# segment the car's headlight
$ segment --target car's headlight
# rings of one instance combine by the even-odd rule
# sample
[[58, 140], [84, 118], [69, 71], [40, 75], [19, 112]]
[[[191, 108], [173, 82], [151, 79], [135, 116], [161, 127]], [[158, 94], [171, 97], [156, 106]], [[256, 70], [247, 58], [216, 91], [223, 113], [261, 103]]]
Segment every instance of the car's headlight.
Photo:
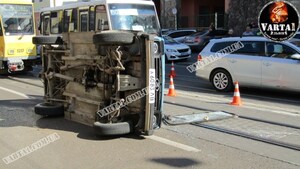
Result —
[[167, 52], [177, 52], [177, 50], [173, 49], [166, 49]]

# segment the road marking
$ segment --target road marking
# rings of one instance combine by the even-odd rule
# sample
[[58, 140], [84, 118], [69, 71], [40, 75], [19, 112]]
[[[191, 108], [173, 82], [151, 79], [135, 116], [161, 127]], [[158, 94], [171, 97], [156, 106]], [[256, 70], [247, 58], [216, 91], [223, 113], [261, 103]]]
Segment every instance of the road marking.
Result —
[[0, 86], [0, 89], [14, 94], [18, 95], [27, 99], [29, 99], [29, 97], [27, 95], [13, 90], [5, 88]]
[[143, 136], [143, 137], [156, 141], [160, 142], [164, 144], [172, 146], [186, 151], [193, 152], [200, 152], [201, 150], [195, 148], [187, 145], [176, 142], [160, 137], [153, 135], [151, 136]]

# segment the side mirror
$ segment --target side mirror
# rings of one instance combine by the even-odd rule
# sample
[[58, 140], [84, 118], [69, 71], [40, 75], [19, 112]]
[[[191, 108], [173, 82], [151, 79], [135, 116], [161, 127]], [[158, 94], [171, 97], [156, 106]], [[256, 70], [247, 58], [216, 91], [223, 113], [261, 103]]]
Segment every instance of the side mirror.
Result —
[[300, 54], [294, 54], [290, 57], [293, 59], [300, 60]]

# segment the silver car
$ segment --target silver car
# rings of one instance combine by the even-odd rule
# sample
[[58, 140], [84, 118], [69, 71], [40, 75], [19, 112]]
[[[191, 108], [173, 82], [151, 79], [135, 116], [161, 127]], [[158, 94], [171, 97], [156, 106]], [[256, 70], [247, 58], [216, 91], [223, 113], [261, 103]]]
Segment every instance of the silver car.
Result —
[[[196, 72], [197, 76], [210, 81], [216, 90], [221, 91], [228, 91], [233, 89], [233, 82], [238, 81], [241, 86], [263, 87], [288, 90], [300, 91], [300, 48], [289, 42], [275, 42], [262, 37], [236, 37], [234, 38], [230, 38], [214, 39], [209, 42], [199, 54], [202, 59], [208, 61], [208, 57], [221, 56], [209, 60], [212, 62], [206, 62], [205, 66], [198, 66]], [[237, 42], [243, 45], [239, 50], [233, 50], [225, 52], [219, 52], [225, 48], [229, 49], [228, 47]]]

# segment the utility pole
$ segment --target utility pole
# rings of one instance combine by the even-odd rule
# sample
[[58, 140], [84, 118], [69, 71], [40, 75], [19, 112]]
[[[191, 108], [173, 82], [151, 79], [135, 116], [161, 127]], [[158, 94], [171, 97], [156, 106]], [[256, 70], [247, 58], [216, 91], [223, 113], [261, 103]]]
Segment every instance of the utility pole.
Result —
[[177, 10], [175, 6], [172, 10], [172, 12], [174, 16], [175, 19], [174, 20], [175, 30], [177, 30]]

